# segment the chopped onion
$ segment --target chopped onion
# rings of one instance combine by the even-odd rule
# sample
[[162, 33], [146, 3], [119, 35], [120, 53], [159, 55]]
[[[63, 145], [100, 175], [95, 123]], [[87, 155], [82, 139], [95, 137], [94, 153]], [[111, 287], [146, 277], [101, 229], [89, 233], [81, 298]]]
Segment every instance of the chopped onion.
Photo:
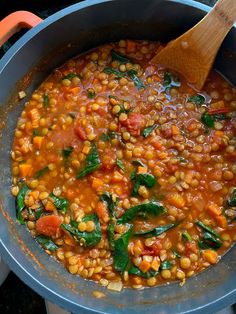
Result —
[[107, 288], [110, 290], [116, 291], [119, 292], [122, 290], [123, 286], [122, 282], [121, 281], [117, 281], [115, 282], [111, 282], [109, 283]]
[[213, 181], [209, 183], [209, 186], [212, 192], [216, 192], [222, 189], [222, 184], [217, 181]]

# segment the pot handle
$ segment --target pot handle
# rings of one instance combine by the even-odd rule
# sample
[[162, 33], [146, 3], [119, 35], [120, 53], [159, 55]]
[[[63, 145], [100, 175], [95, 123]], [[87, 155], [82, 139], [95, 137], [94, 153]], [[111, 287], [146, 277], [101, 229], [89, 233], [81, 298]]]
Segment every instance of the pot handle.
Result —
[[13, 35], [21, 29], [24, 28], [31, 28], [35, 26], [43, 21], [41, 18], [34, 14], [30, 12], [26, 11], [17, 11], [13, 13], [12, 13], [4, 18], [4, 19], [0, 21], [0, 47]]

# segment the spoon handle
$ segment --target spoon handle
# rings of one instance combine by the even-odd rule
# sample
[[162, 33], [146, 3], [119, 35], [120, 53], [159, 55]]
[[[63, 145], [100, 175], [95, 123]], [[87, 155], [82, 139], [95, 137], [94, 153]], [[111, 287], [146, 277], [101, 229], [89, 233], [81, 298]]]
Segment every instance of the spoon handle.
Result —
[[191, 43], [196, 47], [199, 52], [199, 56], [204, 59], [204, 63], [207, 64], [212, 63], [219, 48], [228, 32], [229, 32], [233, 25], [236, 20], [236, 0], [219, 0], [215, 5], [211, 11], [194, 27], [186, 33], [187, 35], [189, 44]]

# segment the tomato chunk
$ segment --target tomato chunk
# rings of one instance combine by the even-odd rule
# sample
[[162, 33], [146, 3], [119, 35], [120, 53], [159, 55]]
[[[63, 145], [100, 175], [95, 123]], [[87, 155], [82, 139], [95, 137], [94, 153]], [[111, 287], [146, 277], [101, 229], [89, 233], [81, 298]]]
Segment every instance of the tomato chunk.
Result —
[[76, 125], [74, 129], [75, 134], [82, 140], [83, 140], [83, 141], [87, 139], [87, 138], [84, 128], [78, 125]]
[[60, 217], [56, 215], [46, 215], [48, 216], [44, 216], [38, 219], [36, 223], [36, 231], [40, 234], [47, 236], [58, 236], [60, 233], [60, 226], [62, 222]]
[[145, 124], [145, 118], [143, 114], [135, 113], [130, 113], [127, 119], [128, 120], [123, 121], [122, 124], [127, 127], [127, 128], [132, 135], [135, 136], [139, 136], [142, 128], [144, 128]]

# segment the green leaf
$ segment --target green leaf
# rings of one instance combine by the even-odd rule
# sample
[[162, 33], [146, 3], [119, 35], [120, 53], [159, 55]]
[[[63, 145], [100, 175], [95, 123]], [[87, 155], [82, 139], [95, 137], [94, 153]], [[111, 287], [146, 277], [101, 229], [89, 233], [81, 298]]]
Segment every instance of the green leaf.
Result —
[[202, 239], [198, 242], [199, 247], [200, 249], [204, 249], [211, 248], [216, 250], [220, 248], [223, 244], [222, 242], [219, 234], [211, 228], [200, 221], [196, 221], [196, 223], [203, 231]]
[[125, 171], [125, 167], [123, 161], [120, 159], [116, 158], [116, 165], [123, 171]]
[[229, 206], [236, 206], [236, 190], [235, 187], [232, 193], [231, 197], [227, 202]]
[[33, 129], [33, 134], [32, 132], [33, 137], [40, 136], [41, 134], [40, 130], [38, 129]]
[[176, 249], [172, 249], [172, 251], [175, 256], [175, 257], [180, 258], [181, 258], [181, 256]]
[[139, 89], [145, 88], [145, 85], [144, 84], [137, 75], [137, 71], [133, 70], [129, 70], [127, 73], [128, 77], [134, 82], [135, 86]]
[[113, 250], [114, 266], [115, 270], [120, 271], [118, 272], [124, 273], [129, 263], [129, 259], [128, 248], [129, 241], [132, 234], [132, 226], [130, 226], [129, 230], [123, 234], [116, 240], [114, 242], [114, 252]]
[[51, 192], [49, 196], [56, 208], [59, 210], [64, 214], [66, 213], [68, 209], [69, 203], [67, 199], [58, 197], [56, 196], [52, 193]]
[[95, 227], [94, 231], [90, 232], [85, 232], [87, 231], [82, 232], [78, 230], [77, 225], [78, 227], [78, 222], [74, 221], [71, 221], [70, 224], [62, 224], [61, 227], [62, 228], [71, 234], [76, 241], [82, 243], [85, 247], [89, 247], [94, 246], [100, 242], [102, 237], [102, 236], [101, 228], [98, 216], [95, 214], [91, 214], [83, 217], [82, 221], [85, 222], [92, 221], [95, 223]]
[[110, 67], [105, 67], [107, 68], [104, 68], [103, 72], [107, 74], [112, 74], [116, 75], [116, 78], [121, 78], [126, 76], [125, 73], [124, 71], [124, 73], [119, 71], [115, 69]]
[[134, 160], [133, 159], [132, 164], [136, 166], [146, 167], [144, 163], [142, 161], [138, 160]]
[[104, 192], [100, 197], [99, 199], [103, 202], [105, 202], [107, 206], [107, 208], [108, 208], [111, 215], [112, 216], [114, 216], [114, 211], [118, 203], [119, 199], [115, 197], [114, 197], [108, 192]]
[[186, 231], [182, 233], [182, 238], [187, 241], [192, 241], [192, 239], [188, 232]]
[[117, 61], [122, 64], [131, 63], [132, 63], [130, 59], [123, 55], [118, 53], [113, 50], [111, 51], [112, 61]]
[[25, 206], [24, 200], [25, 200], [26, 195], [30, 190], [26, 184], [23, 184], [20, 189], [18, 194], [16, 198], [16, 210], [17, 218], [20, 224], [24, 224], [25, 223], [22, 215], [22, 211], [24, 210]]
[[220, 238], [220, 235], [210, 227], [206, 225], [202, 222], [200, 221], [196, 221], [195, 223], [203, 230], [208, 232], [216, 237]]
[[62, 80], [67, 79], [71, 80], [75, 77], [79, 77], [80, 79], [80, 75], [76, 73], [72, 72], [73, 73], [70, 73], [66, 75], [62, 78]]
[[158, 216], [165, 213], [166, 211], [165, 207], [161, 204], [157, 202], [153, 201], [150, 201], [150, 202], [137, 205], [128, 209], [117, 221], [118, 224], [121, 224], [126, 223], [132, 220], [137, 216], [144, 213], [149, 215]]
[[160, 266], [161, 270], [168, 270], [172, 268], [173, 266], [173, 265], [170, 261], [166, 260], [167, 261], [162, 262]]
[[71, 146], [68, 147], [62, 150], [62, 155], [64, 159], [68, 159], [71, 154], [72, 153], [74, 148]]
[[49, 167], [47, 166], [41, 169], [35, 173], [34, 178], [37, 179], [41, 177], [48, 172], [49, 172]]
[[187, 101], [193, 103], [198, 106], [199, 106], [203, 105], [206, 101], [205, 97], [203, 95], [199, 94], [192, 96], [189, 97]]
[[90, 88], [90, 89], [87, 90], [87, 97], [90, 99], [92, 99], [96, 97], [96, 94], [94, 90]]
[[180, 162], [181, 163], [188, 163], [188, 161], [183, 157], [177, 157], [177, 158]]
[[164, 75], [164, 83], [165, 91], [169, 90], [172, 87], [180, 87], [181, 85], [181, 83], [178, 77], [175, 75], [169, 72], [165, 72]]
[[74, 120], [76, 118], [76, 114], [72, 112], [68, 113], [68, 115], [69, 116]]
[[156, 179], [155, 178], [152, 174], [146, 173], [143, 173], [139, 174], [135, 174], [134, 178], [132, 179], [134, 182], [134, 186], [132, 192], [132, 196], [136, 196], [138, 195], [138, 191], [141, 185], [142, 185], [148, 188], [152, 188], [156, 183]]
[[114, 239], [115, 231], [115, 227], [113, 223], [111, 221], [108, 225], [107, 229], [108, 239], [110, 246], [111, 250], [114, 250], [115, 244]]
[[213, 117], [206, 112], [202, 114], [201, 119], [202, 122], [205, 126], [210, 127], [214, 127], [214, 121]]
[[204, 232], [202, 238], [198, 243], [200, 249], [208, 249], [208, 248], [216, 250], [220, 248], [223, 244], [221, 240], [219, 238], [212, 234], [208, 232]]
[[100, 140], [105, 142], [109, 142], [110, 141], [110, 137], [109, 137], [108, 133], [102, 133], [99, 139]]
[[43, 207], [41, 206], [39, 207], [35, 210], [35, 219], [37, 220], [42, 216], [43, 212]]
[[154, 277], [159, 274], [159, 271], [157, 271], [151, 270], [145, 273], [143, 272], [138, 268], [134, 266], [132, 266], [128, 269], [128, 273], [131, 275], [135, 275], [146, 279], [153, 277]]
[[158, 126], [157, 124], [152, 125], [154, 126], [150, 126], [144, 129], [142, 133], [143, 137], [145, 138], [149, 136]]
[[43, 236], [37, 236], [36, 239], [39, 244], [45, 249], [50, 251], [54, 251], [58, 249], [58, 247], [49, 237]]
[[44, 94], [43, 97], [43, 104], [44, 108], [48, 107], [49, 103], [49, 96], [46, 94]]
[[137, 232], [133, 234], [139, 236], [144, 236], [146, 238], [155, 237], [160, 235], [176, 226], [178, 224], [171, 223], [173, 224], [168, 224], [163, 226], [157, 227], [153, 229], [141, 232]]
[[95, 143], [92, 143], [91, 148], [88, 155], [87, 156], [85, 160], [85, 164], [84, 169], [80, 171], [77, 175], [77, 179], [81, 179], [82, 178], [88, 174], [92, 173], [93, 172], [99, 168], [101, 162], [100, 161], [98, 152]]

